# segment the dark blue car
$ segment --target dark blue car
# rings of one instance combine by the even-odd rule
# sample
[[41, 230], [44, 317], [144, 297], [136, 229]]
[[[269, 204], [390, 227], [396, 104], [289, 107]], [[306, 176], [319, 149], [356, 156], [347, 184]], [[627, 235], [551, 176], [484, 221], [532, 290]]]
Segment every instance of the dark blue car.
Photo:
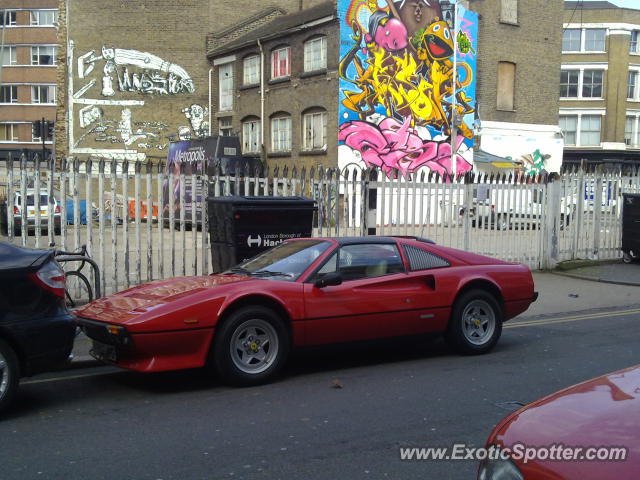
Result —
[[54, 368], [67, 360], [72, 350], [76, 327], [74, 317], [66, 310], [64, 297], [65, 281], [64, 273], [53, 257], [53, 251], [21, 248], [0, 242], [0, 412], [9, 405], [16, 392], [21, 377], [28, 376]]

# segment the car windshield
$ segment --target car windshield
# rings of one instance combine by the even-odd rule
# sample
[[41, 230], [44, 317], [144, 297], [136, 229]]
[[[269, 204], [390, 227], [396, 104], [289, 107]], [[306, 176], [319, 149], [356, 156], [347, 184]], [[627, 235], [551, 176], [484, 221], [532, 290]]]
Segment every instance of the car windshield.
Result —
[[329, 248], [330, 243], [322, 240], [297, 240], [283, 243], [235, 266], [223, 273], [226, 274], [239, 274], [279, 280], [294, 281], [308, 268], [310, 264]]

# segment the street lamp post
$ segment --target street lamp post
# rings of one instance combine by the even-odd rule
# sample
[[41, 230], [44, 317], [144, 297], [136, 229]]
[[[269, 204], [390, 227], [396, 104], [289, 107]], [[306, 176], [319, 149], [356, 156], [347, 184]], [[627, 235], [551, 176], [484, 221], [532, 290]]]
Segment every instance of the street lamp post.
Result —
[[453, 0], [454, 10], [453, 21], [454, 25], [453, 38], [453, 68], [451, 80], [451, 88], [452, 92], [451, 105], [451, 110], [450, 129], [451, 133], [450, 137], [451, 143], [451, 168], [453, 176], [456, 177], [457, 165], [457, 124], [456, 101], [457, 66], [457, 37], [459, 29], [458, 14], [458, 0]]

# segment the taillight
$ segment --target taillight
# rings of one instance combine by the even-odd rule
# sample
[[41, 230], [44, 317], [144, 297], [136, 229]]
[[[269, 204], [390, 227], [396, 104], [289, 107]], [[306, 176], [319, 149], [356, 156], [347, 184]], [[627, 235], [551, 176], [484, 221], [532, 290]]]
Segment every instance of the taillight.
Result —
[[61, 209], [59, 205], [56, 205], [55, 209], [55, 213], [57, 214], [61, 213]]
[[14, 206], [13, 209], [13, 213], [14, 215], [18, 215], [20, 214], [20, 210], [18, 206]]
[[41, 267], [37, 272], [30, 274], [31, 279], [39, 286], [44, 289], [51, 292], [64, 299], [65, 285], [65, 275], [63, 270], [55, 262], [51, 261]]

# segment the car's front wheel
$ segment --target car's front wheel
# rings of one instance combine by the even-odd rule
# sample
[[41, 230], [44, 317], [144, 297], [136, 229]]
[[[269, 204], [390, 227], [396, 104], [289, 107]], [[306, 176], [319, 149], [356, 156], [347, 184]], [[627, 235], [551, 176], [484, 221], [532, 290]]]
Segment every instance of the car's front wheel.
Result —
[[469, 355], [486, 353], [494, 347], [500, 337], [502, 329], [502, 311], [494, 296], [484, 290], [474, 289], [463, 293], [454, 304], [450, 321], [445, 336], [446, 341], [453, 349], [462, 354]]
[[0, 339], [0, 412], [2, 412], [11, 402], [17, 390], [19, 381], [19, 370], [18, 361], [14, 351], [7, 343]]
[[220, 326], [215, 335], [212, 355], [212, 359], [216, 370], [222, 379], [228, 383], [240, 386], [248, 386], [261, 384], [272, 380], [280, 370], [287, 359], [290, 348], [290, 342], [288, 329], [280, 317], [271, 309], [261, 306], [243, 307], [232, 313]]

